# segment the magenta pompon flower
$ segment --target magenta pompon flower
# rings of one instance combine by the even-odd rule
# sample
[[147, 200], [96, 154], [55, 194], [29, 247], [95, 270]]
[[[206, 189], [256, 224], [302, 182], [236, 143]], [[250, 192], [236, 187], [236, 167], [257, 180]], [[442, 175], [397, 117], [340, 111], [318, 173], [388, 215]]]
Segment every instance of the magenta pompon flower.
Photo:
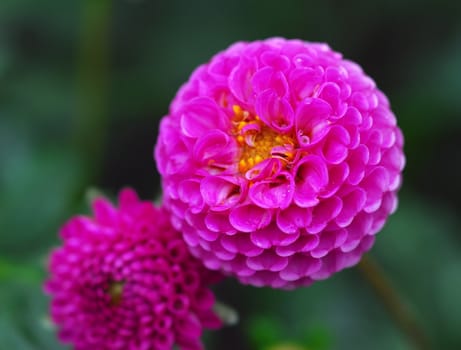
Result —
[[172, 213], [174, 226], [181, 231], [193, 254], [202, 260], [207, 267], [236, 276], [242, 283], [286, 289], [308, 285], [356, 263], [374, 243], [375, 235], [383, 226], [388, 216], [395, 211], [397, 203], [396, 193], [401, 183], [401, 173], [404, 166], [403, 137], [386, 97], [356, 63], [344, 59], [325, 44], [273, 38], [262, 41], [236, 43], [195, 70], [189, 80], [181, 88], [172, 103], [168, 115], [162, 119], [155, 154], [158, 169], [162, 177], [165, 204]]
[[63, 227], [60, 234], [64, 244], [51, 254], [49, 267], [51, 275], [44, 288], [52, 296], [51, 307], [52, 319], [59, 329], [59, 337], [64, 342], [73, 344], [76, 350], [163, 350], [171, 350], [175, 344], [184, 350], [203, 349], [200, 339], [203, 328], [216, 328], [222, 324], [212, 310], [215, 300], [209, 284], [219, 279], [219, 275], [204, 268], [202, 264], [190, 254], [180, 234], [170, 225], [168, 213], [162, 208], [158, 208], [149, 202], [140, 201], [134, 191], [126, 189], [120, 193], [118, 210], [102, 197], [93, 202], [94, 218], [81, 216], [72, 218]]

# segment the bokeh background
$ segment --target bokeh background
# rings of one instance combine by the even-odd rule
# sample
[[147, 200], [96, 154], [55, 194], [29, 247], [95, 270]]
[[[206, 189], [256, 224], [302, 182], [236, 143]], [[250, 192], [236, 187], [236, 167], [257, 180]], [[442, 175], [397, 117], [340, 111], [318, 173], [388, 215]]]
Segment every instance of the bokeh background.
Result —
[[[359, 62], [390, 99], [406, 138], [407, 164], [399, 209], [379, 236], [371, 255], [379, 263], [405, 304], [421, 326], [435, 349], [461, 349], [461, 237], [460, 233], [461, 187], [461, 2], [449, 0], [415, 1], [302, 1], [258, 0], [248, 1], [112, 0], [0, 0], [0, 350], [67, 349], [55, 340], [54, 331], [47, 317], [47, 298], [42, 292], [47, 252], [58, 242], [57, 229], [73, 213], [88, 213], [87, 198], [88, 189], [97, 189], [112, 197], [123, 186], [130, 185], [137, 189], [143, 198], [153, 198], [159, 194], [159, 180], [152, 156], [159, 119], [167, 112], [170, 99], [195, 67], [235, 41], [280, 36], [326, 42], [349, 58]], [[241, 286], [231, 279], [216, 288], [219, 299], [240, 311], [240, 323], [206, 336], [207, 349], [317, 350], [336, 349], [412, 349], [411, 344], [358, 269], [350, 269], [311, 287], [289, 292]]]

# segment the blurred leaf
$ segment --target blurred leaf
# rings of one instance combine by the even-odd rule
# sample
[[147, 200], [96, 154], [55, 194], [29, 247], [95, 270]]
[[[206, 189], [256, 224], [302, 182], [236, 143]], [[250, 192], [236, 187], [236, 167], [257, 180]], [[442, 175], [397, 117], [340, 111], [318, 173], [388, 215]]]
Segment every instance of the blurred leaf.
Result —
[[280, 343], [264, 349], [267, 350], [310, 350], [307, 348], [305, 348], [293, 343]]
[[0, 258], [0, 282], [2, 283], [14, 281], [20, 281], [26, 283], [40, 283], [43, 278], [43, 274], [41, 270], [36, 267], [28, 266], [30, 265], [20, 265], [12, 263], [5, 261]]
[[249, 333], [250, 339], [255, 349], [263, 349], [271, 346], [281, 341], [283, 337], [279, 324], [273, 319], [267, 316], [260, 316], [253, 319], [249, 326]]
[[0, 254], [10, 257], [15, 257], [31, 255], [40, 251], [56, 239], [57, 228], [68, 213], [71, 202], [81, 182], [82, 175], [78, 160], [74, 154], [56, 148], [33, 150], [32, 145], [21, 137], [21, 130], [9, 129], [8, 137], [0, 139], [0, 143], [7, 142], [8, 147], [1, 147], [0, 154], [5, 153], [0, 160], [1, 173], [0, 180], [1, 195], [0, 200], [0, 220], [3, 234], [0, 244]]
[[4, 315], [0, 314], [0, 338], [2, 341], [2, 346], [6, 349], [10, 349], [33, 350], [38, 350], [38, 348], [34, 347], [25, 339], [21, 335], [15, 325], [11, 323], [11, 321], [7, 319]]
[[[0, 315], [0, 323], [6, 324], [6, 328], [0, 325], [0, 339], [2, 339], [2, 350], [5, 343], [11, 342], [11, 346], [4, 349], [27, 350], [31, 349], [42, 350], [64, 349], [57, 340], [55, 332], [47, 320], [47, 305], [48, 301], [42, 291], [41, 284], [26, 284], [19, 282], [9, 282], [7, 283], [2, 283], [2, 288], [0, 292], [0, 304], [2, 308]], [[6, 333], [2, 337], [2, 332]]]
[[[451, 261], [447, 261], [443, 269], [438, 276], [435, 277], [434, 283], [439, 286], [435, 296], [436, 302], [436, 307], [440, 307], [442, 317], [440, 327], [445, 329], [446, 334], [457, 334], [461, 328], [461, 259], [458, 258]], [[458, 345], [461, 345], [461, 341], [458, 341]]]
[[330, 330], [324, 326], [319, 325], [317, 326], [313, 325], [306, 331], [306, 335], [302, 338], [306, 340], [302, 343], [307, 345], [309, 349], [314, 350], [326, 350], [332, 348], [333, 338]]

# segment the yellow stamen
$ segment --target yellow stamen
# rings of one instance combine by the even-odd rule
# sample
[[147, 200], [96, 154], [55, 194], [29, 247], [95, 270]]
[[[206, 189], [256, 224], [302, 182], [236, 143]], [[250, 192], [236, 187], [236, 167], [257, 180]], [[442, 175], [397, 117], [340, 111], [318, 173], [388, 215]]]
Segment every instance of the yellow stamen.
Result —
[[111, 298], [111, 305], [116, 306], [120, 304], [122, 300], [123, 288], [125, 283], [122, 281], [114, 281], [110, 283], [109, 287], [108, 292]]
[[234, 113], [236, 117], [240, 117], [240, 119], [243, 115], [243, 113], [241, 107], [237, 105], [233, 105], [232, 108]]
[[[240, 106], [234, 105], [232, 108], [235, 115], [233, 119], [234, 126], [232, 133], [241, 149], [241, 154], [238, 164], [238, 168], [241, 173], [244, 173], [267, 158], [274, 157], [281, 159], [287, 162], [293, 160], [295, 143], [290, 134], [281, 134], [264, 124], [258, 116], [252, 115], [247, 111], [243, 110]], [[243, 129], [249, 125], [256, 125], [257, 128], [244, 131]], [[272, 154], [273, 147], [282, 147], [276, 153]]]

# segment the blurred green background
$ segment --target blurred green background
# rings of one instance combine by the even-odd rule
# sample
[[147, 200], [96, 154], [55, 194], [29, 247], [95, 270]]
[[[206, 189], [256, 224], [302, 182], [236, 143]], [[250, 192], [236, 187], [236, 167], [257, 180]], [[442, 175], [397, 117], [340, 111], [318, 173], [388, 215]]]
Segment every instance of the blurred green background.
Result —
[[[235, 41], [280, 36], [326, 42], [349, 58], [359, 62], [390, 99], [406, 138], [407, 164], [399, 209], [379, 236], [372, 254], [383, 268], [430, 339], [434, 349], [461, 349], [461, 240], [460, 236], [461, 180], [461, 2], [448, 0], [416, 1], [315, 1], [238, 0], [223, 2], [212, 1], [102, 0], [0, 0], [0, 350], [66, 349], [56, 341], [47, 316], [47, 300], [41, 289], [47, 252], [57, 243], [57, 229], [71, 214], [88, 212], [84, 193], [93, 186], [113, 196], [125, 184], [135, 187], [144, 199], [158, 195], [159, 181], [152, 157], [159, 119], [167, 112], [170, 99], [195, 67]], [[311, 287], [287, 292], [241, 286], [231, 279], [216, 288], [219, 298], [240, 311], [240, 324], [206, 335], [207, 349], [319, 350], [334, 349], [412, 349], [410, 343], [357, 269], [350, 269]]]

